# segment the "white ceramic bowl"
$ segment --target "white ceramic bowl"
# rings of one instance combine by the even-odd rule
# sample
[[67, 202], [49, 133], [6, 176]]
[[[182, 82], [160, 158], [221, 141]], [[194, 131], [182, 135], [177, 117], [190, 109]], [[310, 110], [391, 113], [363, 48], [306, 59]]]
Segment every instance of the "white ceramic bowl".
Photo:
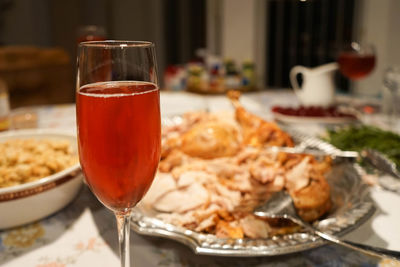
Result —
[[[36, 221], [49, 215], [63, 208], [74, 199], [82, 185], [82, 175], [79, 163], [73, 166], [54, 174], [35, 181], [19, 185], [2, 188], [0, 188], [0, 229], [4, 229], [13, 227]], [[29, 130], [20, 130], [5, 132], [0, 134], [0, 143], [12, 139], [30, 138], [41, 139], [65, 139], [70, 140], [75, 153], [77, 153], [76, 135], [57, 130], [47, 129], [31, 129]]]

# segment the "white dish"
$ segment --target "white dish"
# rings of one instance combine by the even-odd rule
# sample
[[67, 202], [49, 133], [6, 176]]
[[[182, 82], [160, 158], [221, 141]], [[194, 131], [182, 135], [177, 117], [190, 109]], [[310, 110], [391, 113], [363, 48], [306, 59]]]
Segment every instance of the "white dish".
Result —
[[[4, 229], [22, 225], [41, 219], [61, 209], [74, 199], [82, 185], [82, 176], [79, 163], [78, 163], [62, 171], [35, 181], [19, 185], [2, 188], [0, 188], [0, 229]], [[70, 141], [73, 147], [75, 153], [77, 153], [76, 135], [57, 130], [47, 129], [31, 129], [29, 130], [21, 130], [11, 131], [0, 134], [0, 143], [7, 140], [28, 138], [43, 139], [65, 139]]]
[[277, 112], [273, 112], [274, 119], [281, 122], [286, 123], [292, 123], [296, 124], [301, 123], [308, 123], [329, 124], [338, 124], [353, 123], [358, 121], [357, 118], [353, 117], [326, 117], [298, 116], [294, 116], [282, 114]]

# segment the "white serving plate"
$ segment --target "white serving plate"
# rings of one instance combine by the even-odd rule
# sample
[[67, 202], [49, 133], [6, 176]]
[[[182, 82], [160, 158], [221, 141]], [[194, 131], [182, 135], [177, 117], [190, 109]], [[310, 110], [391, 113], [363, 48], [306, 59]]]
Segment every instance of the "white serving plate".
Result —
[[[79, 163], [55, 174], [54, 174], [35, 181], [19, 185], [2, 188], [0, 188], [0, 229], [4, 229], [18, 226], [33, 222], [45, 217], [63, 208], [74, 199], [82, 185], [82, 175]], [[76, 135], [57, 130], [49, 129], [30, 129], [28, 130], [20, 130], [5, 132], [0, 134], [0, 143], [7, 140], [24, 138], [45, 139], [63, 139], [70, 140], [74, 150], [77, 153]]]
[[304, 123], [304, 124], [308, 123], [319, 124], [343, 124], [354, 123], [358, 121], [358, 119], [354, 117], [329, 117], [307, 116], [295, 116], [282, 114], [277, 112], [273, 112], [274, 119], [281, 122], [286, 123], [299, 124]]

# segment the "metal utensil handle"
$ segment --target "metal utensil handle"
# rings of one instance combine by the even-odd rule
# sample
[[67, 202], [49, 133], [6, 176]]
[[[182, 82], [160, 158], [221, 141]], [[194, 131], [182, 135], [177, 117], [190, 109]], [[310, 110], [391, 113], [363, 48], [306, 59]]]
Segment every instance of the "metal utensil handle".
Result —
[[376, 252], [381, 253], [395, 257], [397, 260], [400, 259], [400, 252], [398, 251], [391, 250], [377, 247], [369, 246], [370, 245], [361, 244], [350, 241], [344, 240], [343, 242], [350, 244], [354, 246], [356, 246], [360, 248], [376, 251]]
[[360, 153], [362, 157], [363, 157], [377, 169], [381, 171], [389, 174], [398, 179], [400, 179], [400, 175], [398, 171], [397, 170], [396, 164], [385, 155], [378, 151], [373, 149], [365, 149]]
[[326, 240], [336, 244], [341, 245], [346, 247], [371, 256], [381, 258], [389, 258], [396, 261], [400, 261], [400, 252], [392, 251], [380, 248], [376, 248], [371, 246], [363, 245], [352, 242], [342, 240], [335, 236], [330, 234], [319, 231], [309, 224], [297, 218], [292, 218], [294, 222], [295, 222], [308, 230]]

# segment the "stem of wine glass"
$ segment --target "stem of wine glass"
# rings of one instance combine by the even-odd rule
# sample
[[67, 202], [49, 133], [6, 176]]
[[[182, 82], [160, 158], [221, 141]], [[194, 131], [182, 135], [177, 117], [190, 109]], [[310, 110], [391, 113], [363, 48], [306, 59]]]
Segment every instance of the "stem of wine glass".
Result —
[[119, 245], [120, 253], [121, 267], [130, 267], [130, 248], [129, 250], [130, 244], [130, 212], [126, 213], [115, 213], [117, 224], [118, 229]]

